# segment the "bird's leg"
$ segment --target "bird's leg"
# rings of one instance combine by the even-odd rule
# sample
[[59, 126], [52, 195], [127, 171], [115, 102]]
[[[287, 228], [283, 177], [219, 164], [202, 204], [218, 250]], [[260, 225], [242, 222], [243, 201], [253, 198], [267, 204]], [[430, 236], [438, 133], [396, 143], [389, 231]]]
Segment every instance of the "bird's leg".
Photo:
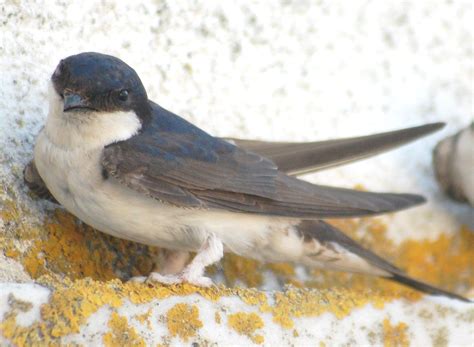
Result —
[[[164, 275], [153, 271], [148, 277], [147, 281], [164, 283], [165, 284], [173, 284], [185, 282], [199, 286], [207, 287], [213, 284], [211, 279], [203, 275], [206, 267], [220, 260], [223, 256], [223, 244], [214, 234], [210, 234], [201, 248], [194, 258], [179, 274], [173, 275]], [[138, 281], [142, 281], [141, 279], [137, 279]]]
[[205, 269], [206, 267], [215, 263], [223, 257], [223, 243], [213, 234], [211, 234], [201, 248], [189, 265], [182, 271], [180, 276], [184, 282], [206, 287], [211, 286], [213, 283], [211, 279], [204, 276]]
[[[176, 250], [162, 249], [158, 256], [158, 260], [153, 269], [152, 273], [159, 273], [163, 275], [175, 275], [182, 272], [186, 265], [189, 259], [190, 255], [187, 251]], [[146, 276], [135, 276], [131, 278], [130, 277], [129, 281], [142, 283], [146, 281], [148, 277]]]
[[186, 251], [162, 249], [161, 255], [163, 260], [163, 265], [160, 261], [160, 273], [164, 275], [175, 274], [182, 272], [186, 265], [190, 257], [190, 253]]

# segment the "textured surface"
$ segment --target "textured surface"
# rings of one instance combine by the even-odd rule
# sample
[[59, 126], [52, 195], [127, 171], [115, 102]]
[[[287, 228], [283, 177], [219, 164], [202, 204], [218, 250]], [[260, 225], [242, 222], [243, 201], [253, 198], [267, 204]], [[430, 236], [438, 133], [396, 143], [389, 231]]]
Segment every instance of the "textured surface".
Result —
[[[351, 187], [361, 183], [365, 189], [423, 193], [431, 201], [425, 206], [387, 217], [343, 223], [342, 228], [416, 276], [466, 295], [473, 295], [473, 210], [446, 200], [435, 184], [431, 167], [431, 151], [437, 140], [470, 123], [473, 117], [472, 5], [468, 2], [344, 2], [283, 1], [278, 3], [245, 1], [235, 4], [207, 1], [206, 5], [181, 1], [102, 3], [93, 1], [72, 5], [66, 3], [6, 1], [0, 4], [0, 183], [0, 282], [0, 310], [0, 343], [8, 340], [20, 345], [44, 337], [51, 341], [114, 344], [147, 343], [177, 344], [181, 342], [289, 343], [411, 344], [462, 345], [472, 340], [474, 311], [472, 307], [441, 299], [424, 298], [385, 281], [356, 276], [312, 272], [282, 264], [265, 267], [249, 260], [228, 256], [214, 271], [214, 278], [228, 287], [235, 285], [256, 287], [260, 290], [222, 288], [200, 291], [190, 286], [166, 288], [124, 284], [118, 280], [149, 271], [155, 249], [120, 241], [91, 230], [54, 206], [29, 197], [21, 179], [23, 166], [31, 157], [34, 140], [47, 115], [47, 81], [60, 58], [89, 49], [115, 55], [134, 67], [144, 82], [150, 98], [215, 135], [285, 141], [301, 141], [360, 135], [436, 121], [449, 123], [443, 131], [403, 149], [370, 160], [307, 177], [309, 181]], [[284, 283], [315, 289], [281, 288]]]

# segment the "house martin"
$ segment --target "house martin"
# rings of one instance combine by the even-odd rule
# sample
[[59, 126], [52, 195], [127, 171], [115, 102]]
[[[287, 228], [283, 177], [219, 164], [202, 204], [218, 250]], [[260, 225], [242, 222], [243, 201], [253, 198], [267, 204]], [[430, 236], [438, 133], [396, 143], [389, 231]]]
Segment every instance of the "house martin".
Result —
[[[154, 281], [168, 284], [186, 282], [201, 286], [210, 286], [213, 282], [204, 275], [205, 268], [218, 261], [228, 252], [266, 262], [294, 262], [310, 267], [367, 274], [384, 277], [427, 293], [467, 301], [463, 297], [411, 278], [404, 272], [354, 241], [323, 219], [370, 216], [402, 210], [425, 202], [422, 196], [411, 194], [376, 193], [311, 184], [294, 176], [343, 164], [374, 155], [411, 141], [441, 128], [444, 124], [438, 123], [363, 137], [308, 143], [267, 142], [214, 137], [150, 100], [138, 75], [132, 68], [116, 57], [92, 52], [65, 57], [59, 64], [51, 77], [49, 113], [44, 127], [38, 135], [34, 151], [34, 158], [25, 171], [25, 179], [28, 185], [64, 206], [69, 212], [96, 229], [117, 237], [168, 249], [166, 272], [152, 272], [149, 276], [132, 278], [137, 281]], [[198, 253], [186, 266], [189, 251]]]

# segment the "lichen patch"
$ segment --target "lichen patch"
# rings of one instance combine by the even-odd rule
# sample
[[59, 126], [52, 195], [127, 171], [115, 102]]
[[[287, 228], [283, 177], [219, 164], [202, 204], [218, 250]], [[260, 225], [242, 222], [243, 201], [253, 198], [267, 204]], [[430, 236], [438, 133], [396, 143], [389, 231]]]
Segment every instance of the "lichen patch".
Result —
[[403, 322], [393, 325], [387, 317], [383, 322], [383, 339], [384, 347], [408, 347], [410, 343], [409, 344], [408, 328], [407, 324]]
[[[416, 301], [422, 298], [423, 294], [383, 279], [366, 276], [311, 270], [309, 279], [304, 283], [297, 278], [291, 264], [275, 264], [265, 265], [254, 261], [227, 255], [224, 261], [224, 274], [229, 283], [238, 281], [251, 286], [260, 285], [262, 271], [272, 271], [282, 283], [291, 284], [283, 290], [272, 293], [267, 293], [256, 288], [232, 288], [220, 285], [209, 288], [200, 288], [189, 284], [166, 286], [124, 282], [129, 276], [145, 274], [153, 268], [153, 260], [160, 250], [107, 236], [84, 225], [68, 213], [59, 210], [46, 218], [44, 224], [31, 226], [25, 222], [16, 204], [4, 201], [0, 212], [5, 231], [0, 235], [0, 248], [5, 255], [21, 263], [32, 278], [53, 290], [49, 302], [41, 307], [41, 320], [28, 327], [17, 326], [15, 318], [18, 310], [7, 313], [0, 325], [3, 336], [16, 345], [34, 344], [39, 341], [57, 345], [66, 335], [77, 333], [90, 316], [105, 305], [118, 309], [125, 299], [138, 306], [159, 299], [196, 294], [214, 303], [224, 296], [238, 297], [245, 304], [255, 308], [259, 312], [269, 313], [275, 323], [286, 329], [294, 329], [294, 319], [301, 317], [315, 317], [325, 313], [331, 313], [340, 320], [357, 309], [371, 303], [375, 308], [383, 308], [385, 304], [400, 299]], [[339, 220], [331, 222], [367, 247], [375, 250], [404, 269], [413, 276], [448, 289], [455, 290], [462, 294], [474, 290], [474, 256], [470, 245], [474, 244], [474, 233], [465, 226], [455, 235], [442, 235], [432, 240], [411, 241], [407, 240], [396, 246], [386, 235], [386, 226], [378, 219], [360, 219], [348, 221]], [[198, 309], [179, 306], [168, 314], [178, 320], [184, 315], [197, 318], [189, 320], [193, 324], [183, 331], [177, 324], [171, 323], [170, 335], [186, 339], [196, 336], [201, 326]], [[148, 326], [148, 316], [135, 318]], [[360, 229], [364, 230], [363, 236], [358, 235]]]
[[127, 318], [119, 315], [117, 312], [112, 312], [108, 325], [110, 331], [106, 333], [103, 337], [103, 341], [104, 345], [108, 347], [123, 346], [131, 346], [142, 347], [146, 346], [145, 342], [137, 333], [134, 328], [129, 326]]
[[167, 312], [166, 317], [167, 325], [169, 333], [172, 337], [177, 336], [186, 342], [188, 339], [197, 335], [199, 329], [203, 327], [203, 323], [199, 318], [199, 308], [195, 305], [191, 305], [183, 303], [179, 303], [174, 306]]
[[239, 313], [230, 314], [227, 319], [228, 319], [228, 326], [234, 330], [238, 333], [246, 336], [254, 342], [254, 343], [261, 344], [264, 342], [264, 338], [261, 334], [256, 334], [257, 330], [264, 328], [264, 321], [260, 316], [255, 313], [237, 312]]

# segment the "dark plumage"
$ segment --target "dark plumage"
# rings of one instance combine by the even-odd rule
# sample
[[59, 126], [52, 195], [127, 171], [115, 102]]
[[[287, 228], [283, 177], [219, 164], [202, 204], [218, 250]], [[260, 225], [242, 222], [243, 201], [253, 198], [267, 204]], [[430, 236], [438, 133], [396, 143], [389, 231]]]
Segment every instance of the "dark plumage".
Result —
[[[213, 137], [185, 120], [150, 101], [151, 110], [151, 120], [141, 133], [128, 140], [112, 144], [106, 147], [103, 157], [103, 165], [110, 174], [129, 186], [159, 200], [183, 207], [215, 208], [238, 212], [306, 218], [349, 217], [372, 215], [399, 210], [424, 202], [424, 197], [410, 194], [371, 193], [347, 189], [319, 186], [288, 176], [271, 160], [251, 151], [240, 148], [221, 139]], [[399, 136], [404, 139], [433, 130], [433, 125], [398, 132]], [[384, 145], [394, 137], [392, 133], [388, 133], [386, 142], [381, 135], [377, 140]], [[295, 163], [299, 155], [291, 155], [293, 162], [291, 171], [302, 167]], [[365, 146], [366, 151], [373, 152], [374, 146]], [[307, 159], [302, 166], [312, 165]], [[325, 158], [329, 161], [335, 160], [331, 156]], [[301, 154], [307, 156], [308, 150]], [[324, 164], [319, 160], [319, 165]]]

